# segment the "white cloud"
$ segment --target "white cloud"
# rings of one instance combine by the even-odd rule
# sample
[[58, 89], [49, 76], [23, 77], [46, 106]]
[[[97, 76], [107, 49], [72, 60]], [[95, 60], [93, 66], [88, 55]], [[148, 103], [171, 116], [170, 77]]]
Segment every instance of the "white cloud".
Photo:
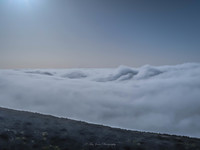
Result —
[[0, 106], [5, 107], [34, 111], [44, 113], [81, 120], [118, 127], [132, 129], [149, 131], [193, 136], [200, 137], [200, 64], [194, 63], [189, 63], [185, 64], [172, 66], [163, 66], [155, 67], [147, 65], [140, 68], [133, 68], [122, 66], [115, 69], [77, 69], [47, 70], [43, 69], [37, 70], [0, 70]]

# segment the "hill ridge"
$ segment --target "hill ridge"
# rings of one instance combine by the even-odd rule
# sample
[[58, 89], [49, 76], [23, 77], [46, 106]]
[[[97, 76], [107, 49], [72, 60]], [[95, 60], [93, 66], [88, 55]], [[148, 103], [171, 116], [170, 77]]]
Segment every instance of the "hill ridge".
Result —
[[169, 150], [200, 150], [200, 139], [183, 136], [153, 133], [128, 130], [101, 125], [93, 124], [81, 121], [77, 121], [66, 118], [60, 118], [50, 115], [46, 115], [38, 113], [29, 112], [25, 111], [14, 110], [0, 107], [0, 149], [5, 150], [9, 150], [13, 149], [18, 150], [24, 149], [29, 150], [35, 149], [48, 150], [76, 150], [80, 149], [85, 150], [99, 149], [128, 150]]

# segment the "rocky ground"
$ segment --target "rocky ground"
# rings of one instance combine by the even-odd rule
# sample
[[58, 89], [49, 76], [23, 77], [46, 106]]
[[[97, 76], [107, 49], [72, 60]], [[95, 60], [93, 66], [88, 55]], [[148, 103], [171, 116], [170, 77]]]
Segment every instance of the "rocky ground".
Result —
[[180, 136], [161, 134], [149, 133], [118, 129], [99, 125], [88, 124], [88, 123], [61, 118], [59, 118], [47, 115], [42, 115], [37, 113], [33, 113], [2, 108], [0, 108], [0, 150], [56, 150], [200, 150], [200, 139], [196, 138], [192, 138]]

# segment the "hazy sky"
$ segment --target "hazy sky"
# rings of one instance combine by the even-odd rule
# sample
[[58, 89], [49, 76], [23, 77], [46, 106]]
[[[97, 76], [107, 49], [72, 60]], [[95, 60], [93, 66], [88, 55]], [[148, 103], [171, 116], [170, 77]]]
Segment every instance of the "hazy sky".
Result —
[[78, 67], [115, 67], [122, 64], [136, 67], [146, 64], [156, 65], [175, 64], [187, 62], [200, 62], [200, 0], [181, 0], [177, 1], [173, 0], [119, 0], [0, 0], [0, 68], [55, 68]]

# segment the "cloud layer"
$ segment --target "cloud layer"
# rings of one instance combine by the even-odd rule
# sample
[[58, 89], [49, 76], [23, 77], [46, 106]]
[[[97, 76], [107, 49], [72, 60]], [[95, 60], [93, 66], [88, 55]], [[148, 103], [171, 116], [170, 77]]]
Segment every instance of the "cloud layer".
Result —
[[162, 66], [156, 67], [147, 65], [140, 68], [134, 68], [123, 66], [113, 69], [56, 69], [4, 70], [0, 70], [0, 106], [49, 114], [101, 124], [130, 129], [165, 133], [176, 134], [200, 137], [200, 64], [196, 63], [188, 63], [186, 64], [171, 66]]

